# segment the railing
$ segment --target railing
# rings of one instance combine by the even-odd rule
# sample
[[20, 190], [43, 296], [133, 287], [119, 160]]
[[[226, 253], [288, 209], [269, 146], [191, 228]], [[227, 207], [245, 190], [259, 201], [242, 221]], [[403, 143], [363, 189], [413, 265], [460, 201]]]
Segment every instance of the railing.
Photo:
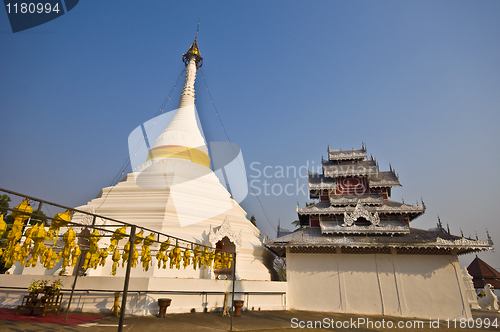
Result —
[[[182, 259], [182, 251], [190, 250], [194, 252], [195, 247], [205, 248], [213, 254], [210, 263], [218, 259], [219, 264], [222, 262], [221, 257], [215, 259], [215, 248], [198, 243], [182, 239], [154, 230], [93, 213], [76, 209], [47, 201], [8, 190], [0, 188], [0, 195], [5, 194], [15, 201], [17, 199], [28, 200], [38, 205], [36, 211], [30, 206], [29, 210], [25, 205], [23, 210], [4, 206], [0, 207], [0, 210], [14, 212], [19, 218], [19, 224], [22, 224], [21, 231], [21, 236], [15, 237], [11, 236], [11, 239], [2, 241], [12, 248], [20, 244], [22, 237], [27, 243], [28, 237], [31, 242], [31, 237], [24, 234], [31, 219], [39, 220], [46, 219], [52, 224], [54, 221], [58, 222], [62, 221], [57, 213], [54, 217], [45, 216], [41, 211], [44, 205], [52, 206], [58, 209], [69, 211], [72, 215], [81, 214], [93, 221], [89, 224], [84, 224], [66, 220], [63, 228], [68, 228], [72, 226], [77, 226], [85, 229], [96, 230], [100, 232], [99, 238], [111, 238], [116, 237], [117, 230], [125, 226], [129, 232], [119, 233], [124, 238], [128, 238], [129, 247], [127, 264], [123, 289], [123, 295], [119, 326], [118, 331], [122, 331], [123, 327], [124, 312], [125, 312], [131, 268], [133, 260], [133, 255], [136, 245], [137, 234], [142, 231], [148, 231], [154, 235], [154, 239], [149, 239], [151, 245], [155, 243], [161, 244], [170, 239], [175, 240], [175, 248], [180, 248], [176, 255], [177, 259]], [[77, 279], [80, 273], [79, 269], [82, 265], [82, 260], [83, 254], [80, 254], [78, 258], [77, 268], [66, 313], [66, 320], [68, 315], [76, 284]], [[233, 295], [234, 293], [234, 282], [236, 259], [236, 252], [228, 252], [225, 264], [232, 259], [233, 281]], [[79, 239], [83, 239], [90, 240], [98, 236], [89, 233], [82, 232], [75, 236]], [[64, 249], [54, 243], [50, 249], [57, 251]], [[78, 243], [84, 249], [88, 249], [91, 247], [82, 243]], [[103, 222], [99, 225], [95, 225], [98, 218]], [[59, 227], [56, 232], [55, 236], [59, 238]], [[4, 258], [10, 252], [3, 252]], [[13, 225], [7, 225], [12, 229]], [[174, 248], [174, 243], [170, 245]], [[121, 252], [125, 251], [123, 247]], [[41, 227], [45, 227], [41, 223]], [[86, 250], [81, 250], [82, 253]]]

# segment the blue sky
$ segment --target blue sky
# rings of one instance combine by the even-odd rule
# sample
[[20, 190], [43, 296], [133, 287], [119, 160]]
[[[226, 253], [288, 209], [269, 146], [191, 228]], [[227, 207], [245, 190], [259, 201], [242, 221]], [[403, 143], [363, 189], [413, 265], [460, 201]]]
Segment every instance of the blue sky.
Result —
[[[206, 82], [231, 141], [241, 147], [250, 180], [256, 176], [255, 169], [319, 165], [329, 146], [336, 149], [359, 148], [363, 142], [378, 161], [382, 171], [388, 170], [390, 162], [399, 174], [403, 187], [394, 189], [392, 199], [413, 204], [423, 198], [428, 211], [412, 223], [413, 227], [426, 229], [435, 226], [438, 214], [454, 234], [477, 235], [484, 240], [487, 227], [495, 242], [500, 243], [500, 225], [496, 206], [499, 196], [500, 61], [500, 1], [194, 1], [189, 3], [160, 1], [82, 1], [70, 12], [55, 20], [13, 35], [5, 11], [0, 10], [0, 104], [2, 136], [2, 161], [0, 168], [0, 187], [70, 206], [80, 206], [97, 195], [102, 187], [109, 186], [128, 157], [127, 137], [133, 129], [154, 116], [183, 69], [181, 58], [193, 41], [199, 17], [201, 22], [198, 43], [205, 62], [196, 84], [198, 112], [208, 141], [227, 141], [205, 86]], [[279, 218], [286, 229], [296, 217], [296, 204], [304, 205], [308, 198], [299, 191], [298, 195], [259, 195], [268, 219], [255, 197], [249, 195], [242, 204], [250, 216], [254, 214], [262, 231], [273, 237]], [[279, 178], [274, 175], [266, 180], [277, 188], [291, 183], [298, 189], [307, 182], [305, 178]], [[177, 87], [164, 111], [176, 109], [181, 90]], [[500, 268], [500, 258], [493, 253], [479, 255], [496, 268]], [[467, 266], [474, 256], [468, 254], [460, 261]]]

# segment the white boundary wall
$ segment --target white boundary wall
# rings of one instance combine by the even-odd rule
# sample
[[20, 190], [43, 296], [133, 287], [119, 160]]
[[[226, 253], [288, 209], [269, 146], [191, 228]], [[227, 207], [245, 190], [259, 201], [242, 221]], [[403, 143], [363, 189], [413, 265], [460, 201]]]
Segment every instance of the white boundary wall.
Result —
[[[192, 311], [201, 312], [206, 308], [208, 311], [221, 310], [224, 300], [224, 292], [232, 292], [232, 280], [193, 279], [159, 278], [130, 278], [126, 315], [158, 315], [157, 298], [172, 298], [171, 306], [167, 308], [167, 313], [184, 313]], [[101, 313], [109, 313], [114, 303], [114, 291], [123, 292], [124, 277], [86, 277], [78, 277], [71, 306], [71, 311], [77, 311]], [[244, 310], [284, 310], [286, 306], [286, 282], [258, 281], [244, 281], [237, 280], [235, 287], [235, 299], [244, 300]], [[65, 310], [69, 300], [71, 287], [75, 277], [68, 276], [58, 277], [47, 275], [43, 276], [25, 275], [0, 275], [0, 308], [16, 308], [22, 301], [23, 296], [28, 294], [27, 288], [32, 281], [36, 279], [52, 280], [61, 279], [64, 291], [63, 306]], [[160, 293], [167, 291], [173, 293]], [[120, 307], [122, 298], [120, 294]]]
[[406, 255], [386, 254], [353, 254], [287, 253], [287, 309], [368, 314], [378, 314], [396, 316], [440, 319], [472, 318], [467, 298], [466, 290], [458, 260], [456, 255]]

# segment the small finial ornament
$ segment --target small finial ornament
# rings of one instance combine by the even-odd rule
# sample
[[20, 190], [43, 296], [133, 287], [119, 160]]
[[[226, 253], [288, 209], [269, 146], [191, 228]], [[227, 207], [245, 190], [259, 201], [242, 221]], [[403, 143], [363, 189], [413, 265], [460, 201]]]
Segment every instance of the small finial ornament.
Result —
[[196, 34], [195, 39], [189, 50], [184, 54], [183, 55], [182, 59], [186, 66], [187, 66], [191, 58], [194, 57], [195, 59], [197, 69], [201, 68], [203, 64], [203, 59], [198, 48], [197, 41], [197, 37], [199, 30], [199, 21], [198, 23], [197, 30]]
[[491, 245], [493, 245], [494, 244], [490, 235], [488, 231], [488, 229], [486, 229], [487, 239], [488, 243]]

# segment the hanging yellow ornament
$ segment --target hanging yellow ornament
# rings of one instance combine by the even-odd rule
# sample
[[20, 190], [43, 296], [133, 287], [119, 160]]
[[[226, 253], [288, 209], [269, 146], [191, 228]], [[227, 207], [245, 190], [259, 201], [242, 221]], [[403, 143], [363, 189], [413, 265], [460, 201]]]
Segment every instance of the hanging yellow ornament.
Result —
[[51, 269], [53, 269], [54, 265], [55, 262], [58, 256], [56, 252], [54, 251], [52, 247], [51, 248], [45, 251], [44, 254], [44, 267], [50, 270]]
[[[11, 230], [8, 234], [7, 238], [9, 242], [18, 241], [22, 236], [22, 230], [24, 226], [24, 221], [30, 218], [30, 215], [25, 213], [32, 213], [33, 210], [29, 203], [29, 199], [24, 199], [20, 204], [14, 207], [14, 210], [11, 215], [14, 219], [14, 221]], [[12, 242], [12, 246], [14, 245]]]
[[0, 238], [1, 238], [7, 229], [7, 224], [4, 220], [4, 215], [2, 214], [0, 214]]
[[203, 266], [205, 268], [209, 267], [208, 266], [209, 254], [209, 250], [208, 248], [204, 248], [201, 254], [200, 261], [200, 267]]
[[116, 274], [116, 270], [119, 263], [119, 261], [121, 257], [117, 248], [115, 248], [113, 252], [112, 259], [113, 263], [112, 266], [112, 270], [111, 275], [115, 276]]
[[222, 270], [223, 269], [230, 269], [231, 267], [232, 255], [226, 252], [225, 252], [221, 254], [220, 262]]
[[9, 266], [16, 262], [20, 260], [23, 255], [21, 248], [18, 242], [22, 236], [22, 232], [24, 225], [24, 221], [30, 218], [30, 215], [26, 213], [32, 213], [33, 210], [29, 203], [29, 199], [24, 199], [20, 204], [15, 207], [11, 215], [14, 219], [11, 229], [6, 236], [8, 241], [3, 255], [5, 261], [5, 265]]
[[72, 250], [76, 245], [76, 234], [73, 229], [74, 228], [70, 227], [63, 236], [63, 239], [65, 243], [64, 248], [59, 253], [59, 257], [63, 259], [62, 268], [64, 269], [72, 264], [72, 261], [71, 256]]
[[124, 249], [124, 251], [122, 255], [122, 269], [124, 266], [126, 261], [128, 260], [130, 248], [130, 241], [129, 241], [125, 244]]
[[25, 223], [23, 222], [31, 217], [28, 213], [33, 213], [33, 209], [30, 204], [28, 199], [24, 199], [21, 203], [13, 208], [15, 210], [11, 213], [11, 217], [15, 219], [14, 223], [17, 221], [21, 223]]
[[89, 268], [93, 268], [96, 269], [99, 261], [100, 253], [99, 249], [97, 244], [101, 237], [101, 236], [97, 230], [98, 229], [94, 229], [89, 238], [89, 250], [86, 255], [84, 263], [82, 267], [84, 271], [85, 270]]
[[49, 228], [46, 235], [46, 240], [50, 240], [54, 239], [54, 245], [56, 242], [58, 237], [59, 229], [62, 227], [66, 227], [71, 220], [72, 212], [72, 211], [68, 209], [63, 213], [58, 213], [54, 215]]
[[113, 251], [119, 240], [123, 239], [126, 235], [126, 226], [123, 226], [115, 231], [112, 236], [110, 240], [110, 244], [109, 248], [108, 248], [110, 252]]
[[192, 261], [193, 268], [195, 271], [200, 261], [200, 255], [201, 251], [199, 246], [196, 246], [194, 250]]
[[109, 254], [108, 249], [109, 248], [104, 248], [100, 251], [99, 256], [99, 264], [100, 266], [104, 266], [107, 258]]
[[154, 243], [154, 235], [152, 232], [151, 234], [147, 236], [144, 240], [141, 252], [141, 261], [143, 268], [144, 271], [148, 271], [152, 257], [151, 256], [151, 251], [149, 247], [151, 245]]
[[133, 254], [132, 252], [132, 258], [131, 267], [134, 268], [136, 267], [138, 260], [139, 255], [138, 251], [137, 251], [134, 246]]
[[140, 232], [135, 234], [135, 239], [134, 243], [137, 245], [141, 243], [143, 241], [144, 237], [143, 233], [144, 231], [145, 230], [141, 230]]
[[158, 264], [158, 268], [160, 268], [163, 262], [163, 269], [166, 269], [166, 265], [169, 257], [167, 253], [167, 251], [170, 245], [170, 239], [168, 239], [162, 243], [161, 244], [159, 249], [156, 255], [156, 257]]
[[171, 250], [169, 255], [170, 259], [170, 268], [172, 269], [174, 266], [175, 265], [177, 269], [180, 269], [181, 255], [181, 250], [176, 244], [176, 247]]
[[190, 263], [190, 258], [191, 252], [187, 249], [185, 249], [183, 257], [183, 264], [184, 270]]
[[71, 266], [74, 267], [76, 266], [78, 257], [81, 255], [81, 251], [78, 245], [72, 250], [71, 257]]
[[31, 261], [28, 265], [27, 258], [31, 250], [32, 244], [32, 235], [37, 231], [38, 227], [38, 225], [34, 225], [34, 226], [28, 228], [24, 233], [25, 239], [23, 244], [21, 248], [20, 254], [19, 261], [22, 266], [26, 266], [24, 265], [31, 266]]
[[33, 243], [33, 248], [31, 252], [31, 257], [26, 266], [36, 267], [39, 257], [42, 264], [43, 262], [42, 255], [47, 249], [44, 242], [45, 240], [46, 232], [43, 224], [38, 224], [37, 230], [33, 230], [31, 235]]
[[222, 267], [221, 256], [222, 258], [221, 252], [217, 252], [215, 255], [214, 262], [214, 269], [221, 269]]
[[[215, 252], [214, 250], [210, 250], [208, 254], [208, 259], [207, 263], [208, 267], [212, 267], [212, 263], [214, 262], [215, 256]], [[215, 266], [214, 267], [215, 269]]]

